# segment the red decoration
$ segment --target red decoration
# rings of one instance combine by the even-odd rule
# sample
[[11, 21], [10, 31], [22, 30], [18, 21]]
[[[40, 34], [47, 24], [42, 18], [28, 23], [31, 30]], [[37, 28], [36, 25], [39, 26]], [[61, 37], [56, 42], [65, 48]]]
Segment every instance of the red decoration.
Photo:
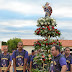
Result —
[[51, 43], [48, 44], [51, 45]]
[[47, 29], [50, 30], [50, 28]]
[[57, 31], [56, 33], [58, 33]]
[[45, 59], [42, 60], [45, 61]]
[[51, 28], [54, 29], [54, 27]]
[[60, 33], [59, 32], [59, 34], [60, 34]]
[[48, 43], [45, 44], [48, 45]]
[[49, 26], [46, 27], [49, 28]]

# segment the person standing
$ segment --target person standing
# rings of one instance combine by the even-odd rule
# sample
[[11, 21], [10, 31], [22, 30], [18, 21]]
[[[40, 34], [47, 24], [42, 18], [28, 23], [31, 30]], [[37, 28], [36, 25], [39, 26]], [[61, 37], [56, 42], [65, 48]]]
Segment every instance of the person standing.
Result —
[[1, 69], [0, 67], [0, 72], [11, 72], [9, 71], [11, 64], [12, 58], [8, 53], [8, 48], [6, 47], [3, 48], [4, 54], [3, 52], [0, 56], [0, 65]]
[[53, 45], [51, 49], [51, 52], [53, 56], [51, 63], [50, 72], [66, 72], [67, 66], [65, 65], [67, 65], [65, 57], [60, 53], [60, 47], [57, 45]]
[[18, 48], [17, 50], [13, 52], [13, 60], [14, 72], [26, 72], [27, 60], [28, 56], [28, 52], [27, 51], [23, 49], [23, 43], [22, 42], [18, 42], [18, 46], [17, 44]]
[[30, 60], [30, 72], [31, 72], [32, 69], [36, 69], [37, 64], [34, 64], [33, 60], [36, 55], [35, 56], [35, 52], [36, 51], [32, 50], [32, 56]]
[[66, 47], [64, 51], [65, 53], [65, 55], [64, 55], [66, 59], [67, 65], [67, 70], [68, 72], [72, 72], [72, 56], [70, 54], [70, 48], [68, 47]]
[[[28, 56], [28, 71], [30, 71], [30, 64], [31, 60], [35, 55], [35, 51], [33, 49], [31, 52], [32, 54]], [[32, 66], [32, 65], [31, 64], [31, 66]]]

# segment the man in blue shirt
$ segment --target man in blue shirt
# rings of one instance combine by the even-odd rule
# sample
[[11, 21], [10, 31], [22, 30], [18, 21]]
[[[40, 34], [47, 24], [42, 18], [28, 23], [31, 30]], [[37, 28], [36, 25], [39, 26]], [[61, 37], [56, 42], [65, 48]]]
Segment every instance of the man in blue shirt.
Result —
[[30, 71], [31, 71], [33, 67], [35, 69], [36, 68], [36, 64], [33, 64], [33, 58], [35, 57], [35, 53], [33, 49], [32, 52], [32, 56], [30, 60]]
[[18, 44], [18, 49], [17, 50], [13, 52], [13, 60], [14, 72], [26, 72], [27, 60], [28, 56], [28, 52], [27, 51], [23, 49], [23, 44], [24, 43], [20, 42]]
[[72, 72], [72, 56], [70, 54], [70, 48], [68, 47], [66, 47], [64, 51], [65, 53], [65, 55], [64, 55], [66, 59], [67, 65], [67, 70], [68, 72]]
[[0, 68], [1, 66], [0, 72], [9, 72], [9, 70], [11, 65], [12, 57], [6, 52], [8, 52], [8, 48], [6, 47], [3, 48], [4, 54], [3, 52], [0, 56]]
[[64, 72], [66, 72], [67, 66], [66, 67], [67, 63], [66, 65], [66, 60], [64, 56], [60, 53], [60, 47], [57, 45], [53, 45], [51, 49], [51, 52], [54, 57], [52, 59], [51, 63], [50, 72], [61, 72], [59, 71]]

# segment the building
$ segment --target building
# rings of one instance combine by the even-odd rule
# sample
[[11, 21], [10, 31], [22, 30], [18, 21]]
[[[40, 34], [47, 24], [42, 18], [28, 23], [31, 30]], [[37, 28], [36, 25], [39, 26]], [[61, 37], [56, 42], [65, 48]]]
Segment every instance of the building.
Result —
[[[23, 45], [24, 45], [24, 49], [28, 51], [30, 53], [33, 48], [34, 50], [34, 46], [33, 45], [36, 40], [37, 42], [37, 39], [22, 39]], [[68, 47], [70, 47], [71, 49], [70, 53], [71, 52], [72, 53], [72, 40], [59, 40], [60, 43], [61, 41], [63, 48]]]
[[[33, 45], [36, 40], [37, 42], [37, 39], [22, 39], [23, 45], [24, 47], [23, 48], [29, 52], [27, 53], [31, 53], [31, 50], [35, 48], [34, 47]], [[63, 48], [68, 47], [70, 47], [71, 49], [70, 53], [71, 52], [72, 53], [72, 40], [59, 40], [62, 44]], [[3, 47], [7, 45], [4, 45], [2, 46], [0, 41], [1, 50], [3, 50]]]
[[38, 40], [35, 39], [22, 39], [23, 44], [24, 48], [24, 49], [28, 51], [28, 53], [31, 53], [31, 50], [35, 49], [34, 48], [33, 43], [34, 45], [34, 42]]
[[72, 53], [72, 40], [59, 40], [62, 44], [63, 48], [68, 47], [70, 47], [70, 53]]

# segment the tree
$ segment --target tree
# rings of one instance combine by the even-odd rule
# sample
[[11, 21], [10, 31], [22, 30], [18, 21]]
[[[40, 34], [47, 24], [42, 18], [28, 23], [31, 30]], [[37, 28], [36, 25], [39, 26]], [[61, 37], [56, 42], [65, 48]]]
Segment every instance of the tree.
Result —
[[17, 38], [14, 38], [7, 41], [7, 43], [9, 52], [12, 52], [12, 50], [16, 50], [17, 48], [17, 46], [18, 42], [22, 42], [21, 39]]
[[3, 41], [2, 40], [2, 45], [7, 45], [7, 43]]
[[51, 13], [52, 13], [52, 9], [49, 5], [49, 3], [46, 3], [45, 6], [43, 6], [45, 13], [46, 11], [45, 17], [43, 17], [37, 20], [37, 26], [40, 27], [35, 30], [35, 35], [39, 35], [45, 38], [46, 39], [40, 40], [39, 40], [36, 42], [34, 42], [34, 46], [35, 50], [38, 50], [36, 51], [40, 50], [40, 51], [36, 56], [34, 59], [34, 64], [37, 64], [37, 68], [32, 70], [34, 72], [48, 72], [50, 68], [50, 65], [52, 56], [50, 50], [51, 52], [51, 46], [55, 44], [60, 46], [61, 49], [62, 47], [62, 46], [60, 42], [59, 43], [58, 39], [53, 40], [53, 37], [59, 37], [61, 34], [59, 30], [57, 28], [56, 30], [57, 23], [56, 25], [56, 20], [50, 17]]

